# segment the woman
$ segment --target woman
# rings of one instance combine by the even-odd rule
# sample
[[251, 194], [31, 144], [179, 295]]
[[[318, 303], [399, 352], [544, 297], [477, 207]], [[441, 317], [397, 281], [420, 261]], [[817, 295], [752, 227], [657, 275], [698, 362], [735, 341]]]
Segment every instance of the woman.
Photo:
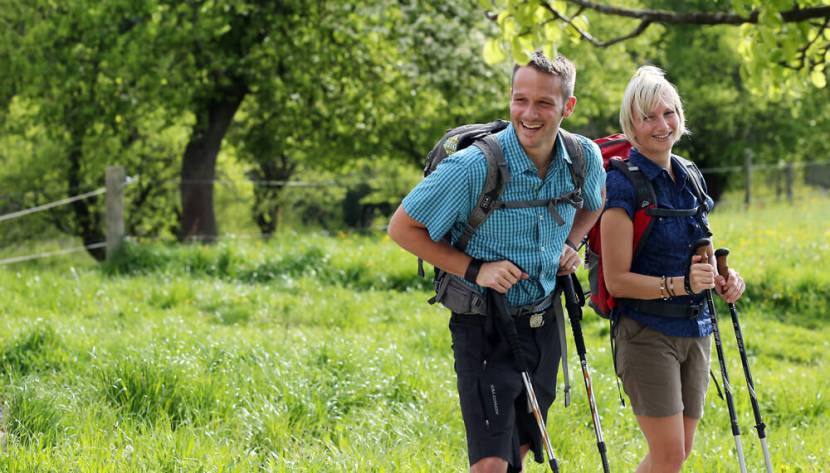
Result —
[[628, 169], [634, 166], [648, 179], [655, 192], [658, 207], [666, 209], [693, 209], [703, 205], [702, 211], [692, 215], [654, 217], [654, 226], [632, 262], [633, 214], [639, 206], [631, 180], [618, 170], [609, 171], [607, 178], [607, 201], [601, 224], [604, 277], [608, 290], [618, 303], [614, 310], [617, 370], [648, 445], [648, 452], [636, 472], [678, 472], [691, 451], [695, 429], [702, 415], [709, 370], [711, 323], [702, 292], [713, 288], [727, 302], [736, 302], [746, 287], [739, 275], [731, 269], [727, 279], [716, 274], [711, 246], [706, 258], [691, 255], [691, 244], [708, 235], [705, 211], [712, 208], [713, 200], [694, 189], [698, 185], [705, 193], [705, 184], [693, 164], [671, 154], [673, 146], [686, 132], [682, 103], [674, 86], [665, 79], [663, 70], [645, 65], [639, 69], [627, 86], [621, 107], [620, 120], [623, 131], [633, 146]]

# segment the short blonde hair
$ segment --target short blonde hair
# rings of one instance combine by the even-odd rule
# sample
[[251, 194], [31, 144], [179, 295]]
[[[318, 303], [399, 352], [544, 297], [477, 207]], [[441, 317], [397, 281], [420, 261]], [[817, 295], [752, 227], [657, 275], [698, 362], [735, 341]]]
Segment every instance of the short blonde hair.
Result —
[[689, 133], [685, 126], [685, 118], [681, 99], [674, 85], [666, 79], [664, 71], [654, 66], [642, 66], [636, 72], [627, 85], [623, 98], [620, 111], [620, 124], [626, 137], [633, 145], [637, 146], [634, 133], [634, 126], [635, 118], [644, 119], [650, 111], [663, 102], [674, 109], [678, 119], [678, 127], [674, 130], [673, 138], [676, 142], [682, 135]]

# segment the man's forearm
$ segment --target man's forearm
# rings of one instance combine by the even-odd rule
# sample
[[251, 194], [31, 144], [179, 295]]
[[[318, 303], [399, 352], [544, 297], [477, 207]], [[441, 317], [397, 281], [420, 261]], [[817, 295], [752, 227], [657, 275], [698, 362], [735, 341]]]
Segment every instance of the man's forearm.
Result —
[[568, 240], [569, 240], [578, 246], [582, 240], [597, 221], [602, 214], [603, 208], [593, 211], [582, 209], [577, 209], [574, 219], [571, 231], [568, 236]]
[[445, 271], [460, 277], [464, 276], [472, 258], [443, 241], [436, 242], [431, 239], [427, 229], [419, 222], [413, 219], [400, 207], [393, 216], [388, 229], [389, 235], [398, 245], [429, 263]]

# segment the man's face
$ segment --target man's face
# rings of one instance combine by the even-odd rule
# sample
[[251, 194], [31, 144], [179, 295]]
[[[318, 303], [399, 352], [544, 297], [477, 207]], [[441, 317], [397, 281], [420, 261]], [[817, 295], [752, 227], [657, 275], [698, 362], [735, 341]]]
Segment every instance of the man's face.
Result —
[[561, 79], [554, 75], [542, 72], [532, 67], [526, 66], [518, 69], [514, 75], [510, 107], [511, 120], [521, 144], [526, 152], [531, 158], [546, 159], [553, 149], [558, 128], [563, 118], [569, 116], [577, 99], [571, 97], [566, 101], [562, 97]]

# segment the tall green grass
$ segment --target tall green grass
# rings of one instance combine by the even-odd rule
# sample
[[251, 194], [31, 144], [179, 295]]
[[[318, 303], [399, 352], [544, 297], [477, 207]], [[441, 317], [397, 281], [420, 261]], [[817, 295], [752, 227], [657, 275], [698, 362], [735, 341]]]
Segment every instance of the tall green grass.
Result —
[[[0, 455], [0, 471], [113, 472], [329, 472], [465, 471], [467, 467], [463, 428], [457, 404], [446, 311], [428, 305], [429, 282], [416, 277], [416, 261], [383, 236], [284, 234], [269, 242], [224, 242], [215, 246], [129, 245], [116, 260], [101, 267], [76, 260], [0, 268], [0, 390], [7, 447]], [[748, 295], [739, 305], [743, 330], [777, 472], [818, 472], [830, 470], [830, 448], [823, 438], [830, 428], [828, 282], [830, 201], [817, 201], [805, 206], [712, 214], [717, 244], [731, 247], [730, 263], [748, 279]], [[594, 385], [613, 471], [632, 471], [646, 450], [630, 410], [620, 407], [612, 369], [605, 322], [586, 310], [583, 322]], [[599, 471], [599, 459], [576, 357], [571, 355], [573, 403], [567, 410], [558, 399], [547, 422], [564, 472]], [[687, 471], [738, 472], [726, 408], [712, 386]], [[724, 318], [721, 326], [750, 471], [762, 471], [763, 463], [726, 307], [718, 306]], [[533, 463], [528, 471], [546, 471]]]

